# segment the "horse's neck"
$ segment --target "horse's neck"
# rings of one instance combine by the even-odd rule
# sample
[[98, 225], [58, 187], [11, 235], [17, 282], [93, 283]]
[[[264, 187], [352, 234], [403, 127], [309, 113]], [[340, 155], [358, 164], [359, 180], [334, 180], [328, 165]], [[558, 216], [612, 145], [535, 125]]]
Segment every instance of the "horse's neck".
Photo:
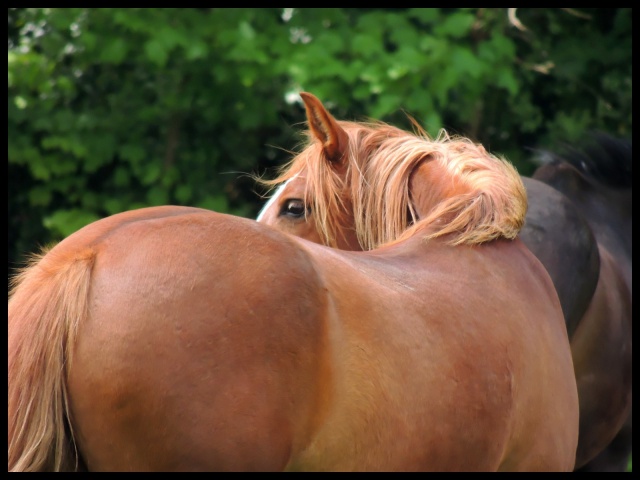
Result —
[[409, 181], [410, 200], [418, 220], [426, 217], [432, 209], [438, 205], [441, 201], [452, 196], [464, 193], [464, 189], [460, 182], [451, 177], [450, 173], [436, 161], [430, 160], [419, 163], [411, 174]]

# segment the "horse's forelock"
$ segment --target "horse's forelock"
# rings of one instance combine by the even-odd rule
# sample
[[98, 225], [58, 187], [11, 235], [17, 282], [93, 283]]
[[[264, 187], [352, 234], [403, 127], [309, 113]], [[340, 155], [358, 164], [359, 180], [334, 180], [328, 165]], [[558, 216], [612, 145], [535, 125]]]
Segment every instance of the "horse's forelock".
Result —
[[326, 159], [319, 145], [315, 145], [315, 149], [307, 148], [306, 169], [306, 194], [305, 203], [311, 206], [316, 227], [324, 239], [325, 244], [335, 247], [337, 243], [337, 234], [344, 229], [344, 225], [348, 221], [345, 217], [350, 210], [346, 193], [348, 179], [350, 178], [352, 165], [350, 161], [345, 164], [346, 168], [339, 172], [334, 167], [332, 163]]

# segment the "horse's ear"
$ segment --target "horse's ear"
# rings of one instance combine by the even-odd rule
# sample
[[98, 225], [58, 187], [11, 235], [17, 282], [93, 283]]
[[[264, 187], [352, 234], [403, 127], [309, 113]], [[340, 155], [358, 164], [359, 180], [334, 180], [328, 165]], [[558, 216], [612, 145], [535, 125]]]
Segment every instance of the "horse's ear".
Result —
[[309, 127], [314, 136], [322, 143], [324, 152], [327, 158], [332, 162], [338, 166], [342, 166], [348, 146], [348, 136], [346, 132], [338, 123], [335, 119], [325, 108], [318, 98], [311, 94], [306, 92], [301, 92], [300, 94], [305, 106]]

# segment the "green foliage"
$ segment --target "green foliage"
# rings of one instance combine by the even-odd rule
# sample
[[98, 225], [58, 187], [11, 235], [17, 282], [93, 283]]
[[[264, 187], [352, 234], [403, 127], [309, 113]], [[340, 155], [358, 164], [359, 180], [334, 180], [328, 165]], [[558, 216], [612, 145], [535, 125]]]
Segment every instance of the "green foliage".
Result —
[[525, 174], [531, 173], [530, 150], [571, 142], [594, 128], [622, 136], [631, 136], [632, 110], [631, 8], [593, 9], [517, 9], [524, 31], [509, 22], [505, 8], [444, 9], [430, 8], [398, 9], [338, 8], [324, 9], [225, 9], [12, 8], [8, 9], [8, 190], [9, 270], [20, 264], [25, 255], [102, 217], [135, 208], [164, 204], [192, 205], [243, 216], [255, 216], [262, 202], [246, 172], [262, 173], [284, 163], [300, 141], [298, 133], [305, 115], [294, 93], [309, 90], [328, 104], [337, 118], [378, 118], [410, 129], [405, 112], [413, 116], [435, 135], [441, 127], [484, 143], [491, 151], [505, 155]]
[[572, 140], [594, 128], [625, 136], [631, 135], [631, 9], [517, 9], [524, 31], [509, 23], [506, 9], [191, 9], [37, 9], [13, 8], [9, 10], [8, 44], [9, 267], [13, 268], [28, 251], [69, 234], [93, 220], [131, 208], [168, 203], [193, 205], [244, 216], [254, 216], [262, 202], [246, 172], [262, 173], [283, 163], [299, 142], [303, 111], [294, 93], [309, 90], [326, 102], [338, 118], [378, 118], [409, 128], [406, 111], [435, 135], [441, 127], [473, 138], [513, 161], [523, 174], [532, 172], [529, 149]]

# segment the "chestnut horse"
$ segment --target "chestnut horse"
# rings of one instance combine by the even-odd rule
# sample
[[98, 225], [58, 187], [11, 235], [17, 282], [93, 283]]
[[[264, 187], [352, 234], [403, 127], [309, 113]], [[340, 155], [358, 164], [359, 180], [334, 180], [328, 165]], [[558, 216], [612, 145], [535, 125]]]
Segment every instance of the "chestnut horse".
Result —
[[[631, 207], [630, 169], [631, 147], [623, 142], [601, 137], [598, 150], [610, 153], [604, 160], [594, 154], [578, 155], [571, 164], [557, 159], [536, 171], [536, 179], [524, 178], [529, 204], [526, 221], [520, 237], [548, 270], [559, 294], [571, 343], [580, 400], [580, 439], [575, 467], [582, 467], [604, 450], [617, 434], [622, 435], [609, 449], [623, 448], [616, 458], [594, 464], [592, 468], [625, 470], [631, 444], [629, 411], [631, 404]], [[425, 223], [449, 222], [444, 231], [456, 231], [461, 225], [443, 215], [443, 188], [459, 189], [460, 180], [446, 180], [442, 171], [432, 166], [452, 143], [431, 140], [418, 125], [416, 135], [379, 122], [363, 123], [336, 121], [313, 95], [302, 93], [310, 128], [310, 145], [279, 178], [265, 184], [281, 185], [260, 213], [258, 221], [311, 241], [346, 250], [372, 250], [399, 237]], [[314, 170], [312, 155], [322, 157], [338, 174], [332, 191], [324, 187], [327, 170]], [[405, 195], [402, 203], [399, 196], [387, 196], [386, 189], [399, 182]], [[597, 179], [578, 170], [587, 160], [599, 174]], [[478, 201], [473, 195], [460, 199], [470, 205]], [[614, 187], [601, 184], [608, 177], [615, 177]], [[406, 171], [402, 162], [410, 162], [412, 169]], [[620, 431], [626, 418], [629, 424]]]
[[[307, 96], [313, 132], [332, 134], [309, 146], [291, 165], [290, 177], [304, 178], [326, 195], [326, 204], [349, 208], [358, 196], [388, 179], [395, 187], [372, 199], [368, 209], [373, 225], [398, 225], [407, 211], [429, 207], [434, 213], [378, 248], [364, 252], [343, 251], [304, 240], [255, 221], [195, 208], [169, 206], [129, 211], [92, 223], [40, 255], [17, 277], [8, 303], [8, 463], [10, 471], [77, 470], [101, 471], [222, 470], [446, 471], [549, 470], [567, 471], [573, 469], [578, 439], [579, 405], [570, 347], [559, 300], [547, 271], [516, 236], [526, 217], [526, 193], [515, 168], [467, 141], [445, 142], [433, 146], [419, 139], [409, 146], [399, 135], [355, 163], [362, 132], [338, 130], [319, 102]], [[400, 188], [406, 176], [431, 182], [431, 190], [411, 204], [409, 190]], [[379, 156], [416, 159], [363, 178], [357, 173], [381, 167]]]

